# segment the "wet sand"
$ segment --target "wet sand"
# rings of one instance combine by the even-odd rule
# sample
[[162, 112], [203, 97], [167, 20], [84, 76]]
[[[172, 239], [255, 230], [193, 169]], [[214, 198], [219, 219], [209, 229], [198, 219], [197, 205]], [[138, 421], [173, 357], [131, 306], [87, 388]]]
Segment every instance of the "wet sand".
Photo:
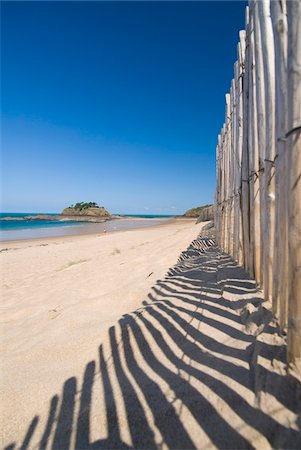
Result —
[[111, 220], [101, 223], [85, 223], [67, 226], [69, 225], [54, 227], [37, 228], [39, 227], [10, 230], [0, 230], [0, 242], [7, 242], [17, 240], [24, 240], [45, 238], [52, 237], [50, 238], [69, 236], [96, 234], [107, 232], [111, 232], [122, 231], [132, 229], [150, 227], [167, 223], [174, 220], [182, 220], [184, 219], [162, 218], [149, 218], [145, 219], [141, 218], [122, 218], [120, 219]]

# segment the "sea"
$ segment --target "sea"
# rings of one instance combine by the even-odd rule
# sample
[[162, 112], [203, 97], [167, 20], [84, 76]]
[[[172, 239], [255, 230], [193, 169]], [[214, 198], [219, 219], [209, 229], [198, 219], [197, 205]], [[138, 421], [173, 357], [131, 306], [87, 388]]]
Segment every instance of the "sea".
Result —
[[[54, 237], [70, 235], [91, 234], [104, 233], [129, 229], [158, 225], [165, 222], [175, 216], [165, 215], [155, 215], [147, 214], [142, 215], [134, 214], [113, 214], [122, 216], [123, 218], [112, 220], [102, 223], [80, 222], [68, 220], [19, 220], [17, 219], [27, 216], [33, 216], [43, 214], [54, 216], [58, 214], [50, 213], [33, 213], [29, 212], [19, 213], [4, 212], [0, 214], [0, 241], [5, 241], [31, 239], [49, 237]], [[3, 220], [4, 217], [14, 217], [16, 220]]]

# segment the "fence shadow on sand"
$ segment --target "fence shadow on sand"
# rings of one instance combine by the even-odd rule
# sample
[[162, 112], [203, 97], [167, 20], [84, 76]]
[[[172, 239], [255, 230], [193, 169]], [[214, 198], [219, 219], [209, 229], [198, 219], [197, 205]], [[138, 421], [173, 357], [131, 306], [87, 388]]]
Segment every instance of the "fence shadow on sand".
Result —
[[[256, 334], [247, 333], [238, 311], [251, 302], [256, 309], [262, 301], [255, 284], [231, 258], [219, 251], [210, 237], [198, 237], [180, 257], [177, 265], [170, 269], [164, 280], [157, 281], [141, 308], [122, 317], [118, 323], [109, 330], [109, 339], [99, 346], [99, 359], [91, 361], [86, 365], [81, 386], [75, 376], [65, 380], [60, 397], [56, 395], [50, 400], [48, 418], [34, 417], [21, 444], [11, 443], [6, 449], [95, 449], [161, 448], [184, 449], [219, 447], [225, 449], [262, 447], [301, 448], [300, 430], [291, 424], [299, 411], [297, 393], [301, 390], [296, 378], [269, 370], [272, 365], [285, 363], [285, 344], [266, 339], [259, 340]], [[268, 338], [275, 335], [277, 329], [268, 312], [265, 316], [265, 327], [257, 329]], [[266, 365], [257, 364], [259, 355]]]

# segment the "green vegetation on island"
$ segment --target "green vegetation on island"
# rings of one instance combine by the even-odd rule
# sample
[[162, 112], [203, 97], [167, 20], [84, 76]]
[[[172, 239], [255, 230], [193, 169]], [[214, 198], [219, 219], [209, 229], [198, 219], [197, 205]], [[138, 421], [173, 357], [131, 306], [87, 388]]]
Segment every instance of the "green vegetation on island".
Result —
[[72, 205], [68, 208], [71, 208], [80, 211], [90, 208], [102, 208], [95, 202], [79, 202], [74, 205]]

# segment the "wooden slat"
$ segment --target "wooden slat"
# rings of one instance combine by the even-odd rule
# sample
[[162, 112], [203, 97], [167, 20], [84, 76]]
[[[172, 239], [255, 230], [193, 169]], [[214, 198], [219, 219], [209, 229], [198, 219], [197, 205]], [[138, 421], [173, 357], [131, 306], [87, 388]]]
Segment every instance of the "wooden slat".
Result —
[[241, 202], [242, 198], [242, 184], [241, 180], [242, 166], [243, 136], [243, 75], [244, 71], [245, 51], [245, 31], [240, 31], [239, 35], [240, 37], [240, 41], [238, 45], [238, 62], [237, 99], [237, 109], [238, 111], [237, 116], [238, 120], [237, 139], [238, 170], [237, 179], [237, 192], [238, 212], [239, 216], [238, 221], [239, 230], [238, 245], [238, 260], [239, 264], [243, 264], [244, 260], [244, 246], [243, 231], [242, 206]]
[[250, 240], [250, 230], [249, 213], [250, 209], [249, 200], [249, 157], [248, 126], [248, 113], [249, 109], [248, 105], [249, 101], [249, 67], [250, 63], [249, 52], [250, 49], [249, 44], [249, 8], [246, 8], [246, 24], [245, 55], [243, 71], [243, 136], [242, 159], [241, 182], [241, 201], [242, 217], [243, 239], [243, 256], [245, 269], [250, 270], [249, 262]]
[[264, 81], [263, 58], [260, 24], [258, 10], [258, 2], [254, 2], [254, 50], [255, 66], [256, 88], [256, 104], [258, 123], [257, 129], [258, 149], [258, 179], [259, 185], [260, 213], [260, 267], [259, 269], [260, 275], [257, 280], [258, 284], [262, 286], [264, 283], [264, 268], [267, 263], [266, 247], [264, 243], [267, 239], [266, 232], [267, 234], [265, 215], [266, 212], [265, 197], [264, 172], [266, 143], [265, 138], [266, 115], [265, 106], [265, 88]]
[[273, 308], [274, 314], [279, 318], [281, 328], [285, 329], [287, 325], [288, 291], [288, 187], [287, 156], [287, 146], [286, 142], [283, 138], [287, 130], [287, 40], [287, 25], [286, 0], [271, 2], [271, 16], [273, 29], [275, 50], [275, 95], [276, 99], [275, 122], [275, 152], [277, 156], [275, 160], [275, 230], [274, 253], [273, 282], [274, 289]]
[[275, 172], [273, 163], [275, 156], [275, 71], [274, 64], [275, 58], [273, 34], [270, 12], [270, 4], [269, 0], [262, 0], [257, 2], [261, 34], [265, 95], [265, 109], [266, 113], [265, 128], [265, 144], [266, 148], [265, 153], [264, 179], [265, 187], [265, 229], [266, 233], [265, 238], [266, 259], [264, 268], [265, 272], [264, 279], [264, 286], [265, 299], [273, 300], [273, 262], [274, 246], [275, 224]]
[[288, 199], [289, 213], [288, 241], [289, 245], [289, 261], [290, 265], [289, 276], [289, 318], [288, 349], [289, 361], [301, 366], [301, 38], [301, 3], [298, 1], [287, 2], [288, 32], [288, 116], [287, 130], [288, 160], [289, 188], [289, 195]]

